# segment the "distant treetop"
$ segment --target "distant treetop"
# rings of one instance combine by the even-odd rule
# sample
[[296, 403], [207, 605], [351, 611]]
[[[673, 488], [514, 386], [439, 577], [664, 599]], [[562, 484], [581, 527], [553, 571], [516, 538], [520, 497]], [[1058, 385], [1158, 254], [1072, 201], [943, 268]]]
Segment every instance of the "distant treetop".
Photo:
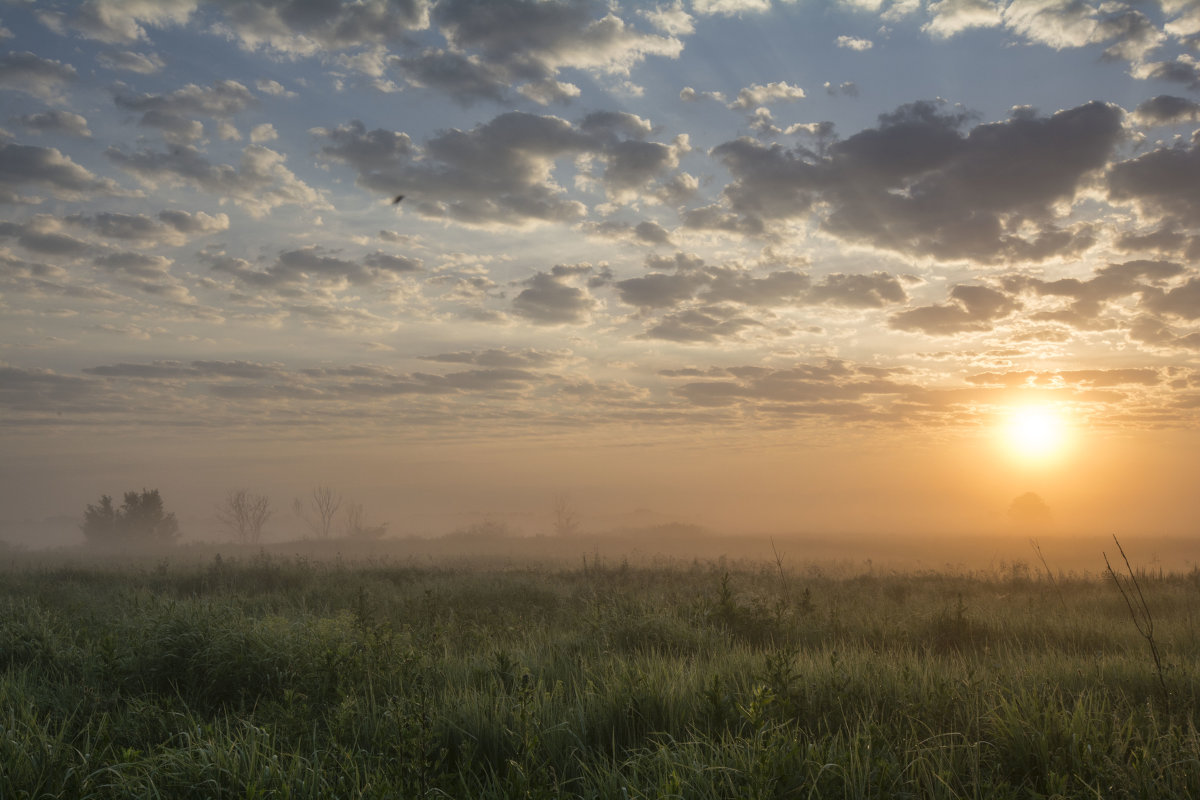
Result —
[[123, 504], [116, 508], [110, 495], [102, 495], [98, 504], [87, 504], [81, 528], [89, 544], [100, 545], [136, 544], [164, 544], [174, 542], [179, 532], [178, 522], [174, 513], [165, 513], [160, 491], [143, 489], [140, 494], [135, 491], [125, 492]]

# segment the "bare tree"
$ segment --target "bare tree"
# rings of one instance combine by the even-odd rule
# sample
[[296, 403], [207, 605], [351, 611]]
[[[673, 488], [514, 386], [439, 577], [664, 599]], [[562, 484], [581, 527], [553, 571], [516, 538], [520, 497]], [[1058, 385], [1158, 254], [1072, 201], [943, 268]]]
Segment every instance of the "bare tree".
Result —
[[575, 510], [570, 503], [569, 495], [564, 492], [556, 495], [554, 501], [554, 518], [553, 529], [556, 536], [570, 536], [576, 534], [579, 529], [579, 521]]
[[243, 488], [229, 491], [223, 504], [217, 507], [217, 516], [222, 525], [232, 532], [238, 540], [244, 543], [254, 544], [260, 541], [263, 529], [272, 514], [269, 498], [264, 495], [254, 494]]
[[318, 486], [312, 489], [306, 499], [296, 498], [293, 504], [293, 510], [296, 515], [303, 520], [312, 533], [321, 538], [328, 538], [332, 532], [335, 515], [342, 503], [342, 497], [329, 487]]

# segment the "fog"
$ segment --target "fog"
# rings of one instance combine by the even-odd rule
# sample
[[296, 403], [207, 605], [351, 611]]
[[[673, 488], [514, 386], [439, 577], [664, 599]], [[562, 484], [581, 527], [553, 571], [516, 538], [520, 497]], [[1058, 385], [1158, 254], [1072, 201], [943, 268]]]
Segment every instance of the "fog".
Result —
[[[229, 547], [235, 536], [219, 522], [217, 510], [231, 490], [242, 489], [268, 498], [272, 513], [257, 544], [287, 551], [316, 536], [293, 511], [293, 502], [320, 485], [336, 491], [346, 508], [359, 505], [363, 524], [386, 527], [383, 551], [401, 557], [434, 553], [459, 556], [555, 552], [570, 560], [591, 552], [613, 557], [768, 558], [772, 537], [793, 560], [845, 561], [920, 568], [957, 564], [977, 568], [1031, 557], [1029, 538], [1063, 543], [1062, 568], [1091, 569], [1110, 536], [1161, 543], [1142, 548], [1144, 558], [1160, 558], [1173, 569], [1189, 569], [1198, 557], [1191, 547], [1200, 501], [1194, 494], [1188, 452], [1178, 433], [1130, 441], [1097, 436], [1056, 462], [1036, 465], [1014, 463], [986, 437], [868, 436], [820, 446], [800, 446], [784, 437], [732, 442], [715, 435], [702, 440], [633, 445], [547, 439], [483, 443], [404, 443], [219, 440], [176, 448], [170, 440], [131, 437], [117, 449], [109, 438], [20, 439], [25, 447], [0, 463], [0, 542], [24, 551], [81, 546], [83, 509], [106, 493], [119, 501], [124, 492], [157, 489], [180, 523], [179, 546]], [[565, 499], [574, 521], [574, 542], [556, 535], [555, 504]], [[1013, 512], [1016, 498], [1034, 494], [1046, 511], [1032, 517]], [[493, 538], [461, 534], [487, 523]], [[337, 519], [333, 533], [339, 535], [345, 520]]]

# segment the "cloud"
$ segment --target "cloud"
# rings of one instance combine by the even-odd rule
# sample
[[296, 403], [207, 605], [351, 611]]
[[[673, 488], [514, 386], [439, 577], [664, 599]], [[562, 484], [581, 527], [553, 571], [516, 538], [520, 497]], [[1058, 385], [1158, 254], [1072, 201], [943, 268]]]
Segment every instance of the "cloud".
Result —
[[1133, 71], [1139, 77], [1161, 80], [1181, 84], [1191, 89], [1200, 88], [1200, 62], [1196, 58], [1186, 54], [1180, 54], [1174, 61], [1147, 62]]
[[[241, 83], [231, 80], [221, 80], [208, 87], [191, 84], [168, 94], [159, 95], [145, 94], [136, 95], [120, 90], [114, 95], [114, 101], [119, 108], [142, 113], [138, 124], [160, 129], [167, 140], [174, 144], [185, 144], [201, 137], [204, 129], [191, 117], [200, 116], [208, 117], [227, 123], [229, 119], [257, 102], [251, 91]], [[237, 138], [230, 135], [222, 138]]]
[[930, 4], [928, 8], [931, 18], [921, 29], [938, 38], [949, 38], [969, 28], [998, 26], [1002, 20], [1002, 6], [988, 0], [942, 0]]
[[28, 203], [36, 200], [18, 195], [18, 186], [31, 185], [47, 190], [54, 196], [68, 200], [85, 199], [92, 196], [116, 196], [125, 194], [113, 180], [101, 178], [72, 160], [57, 149], [0, 142], [0, 203]]
[[668, 231], [656, 222], [651, 220], [644, 220], [633, 227], [633, 231], [636, 238], [641, 241], [652, 244], [670, 244], [670, 235]]
[[521, 84], [517, 88], [518, 93], [537, 104], [545, 106], [554, 103], [566, 104], [577, 98], [582, 94], [580, 88], [574, 84], [550, 79]]
[[674, 274], [654, 273], [639, 277], [624, 280], [614, 283], [622, 302], [645, 309], [670, 308], [692, 299], [700, 288], [709, 282], [708, 276], [697, 272], [683, 272]]
[[92, 215], [74, 214], [63, 218], [70, 224], [85, 228], [100, 236], [115, 239], [135, 240], [147, 243], [181, 246], [192, 238], [229, 230], [230, 218], [225, 214], [210, 215], [204, 212], [191, 213], [177, 210], [161, 211], [155, 218], [140, 214], [135, 215], [116, 212], [100, 212]]
[[712, 230], [741, 235], [760, 235], [766, 230], [761, 219], [734, 214], [717, 204], [711, 204], [706, 206], [684, 210], [680, 216], [684, 228], [696, 230]]
[[177, 361], [158, 361], [147, 364], [123, 363], [87, 368], [81, 370], [86, 374], [108, 377], [147, 379], [173, 379], [181, 377], [224, 378], [253, 380], [258, 379], [278, 379], [286, 374], [281, 365], [247, 361], [195, 360], [185, 364]]
[[706, 264], [700, 257], [679, 252], [672, 256], [651, 256], [646, 259], [650, 272], [641, 276], [611, 282], [622, 303], [636, 307], [640, 318], [664, 311], [669, 313], [653, 321], [641, 338], [658, 338], [683, 342], [712, 342], [724, 337], [735, 336], [752, 327], [764, 328], [763, 323], [746, 315], [745, 309], [797, 308], [818, 305], [861, 309], [882, 307], [907, 300], [907, 295], [895, 277], [883, 272], [866, 275], [830, 274], [815, 284], [807, 273], [794, 269], [749, 269], [741, 265], [719, 266]]
[[733, 303], [757, 307], [772, 307], [792, 305], [805, 297], [811, 281], [807, 275], [793, 270], [776, 270], [760, 277], [750, 274], [745, 271], [731, 268], [709, 268], [709, 281], [707, 287], [699, 296], [701, 300], [711, 303]]
[[0, 56], [0, 89], [14, 90], [26, 93], [47, 101], [55, 101], [60, 99], [63, 88], [76, 80], [77, 74], [74, 67], [56, 60], [45, 59], [27, 51], [21, 52], [7, 52]]
[[1006, 27], [1029, 40], [1057, 49], [1076, 48], [1098, 41], [1102, 35], [1098, 27], [1096, 9], [1087, 3], [1074, 0], [1011, 0], [1005, 9], [1003, 17]]
[[[926, 255], [944, 259], [969, 258], [987, 262], [1015, 259], [1040, 260], [1055, 254], [1076, 252], [1093, 242], [1087, 225], [1059, 228], [1055, 205], [1072, 201], [1088, 177], [1103, 168], [1122, 136], [1122, 110], [1096, 101], [1043, 118], [1021, 110], [1007, 121], [983, 124], [962, 133], [969, 115], [934, 102], [917, 102], [880, 116], [880, 125], [828, 145], [821, 154], [759, 143], [747, 138], [721, 144], [712, 151], [734, 177], [724, 191], [731, 208], [751, 229], [774, 221], [802, 217], [819, 210], [823, 214], [822, 229], [841, 238], [911, 255]], [[1025, 224], [1026, 234], [1011, 232], [1018, 221]]]
[[859, 87], [855, 82], [851, 81], [842, 82], [841, 84], [835, 85], [828, 81], [823, 84], [827, 94], [833, 96], [841, 95], [851, 97], [857, 97], [859, 94]]
[[181, 25], [187, 21], [199, 4], [198, 0], [156, 0], [152, 2], [120, 0], [90, 0], [76, 5], [67, 19], [71, 27], [88, 38], [112, 44], [129, 43], [148, 38], [145, 26], [158, 27]]
[[1130, 325], [1128, 335], [1131, 340], [1158, 350], [1193, 352], [1200, 350], [1200, 332], [1195, 331], [1179, 334], [1161, 319], [1151, 315], [1145, 315], [1135, 319]]
[[670, 174], [689, 147], [685, 136], [666, 145], [642, 140], [651, 130], [648, 121], [622, 112], [596, 112], [585, 117], [578, 126], [560, 118], [510, 111], [468, 131], [453, 129], [443, 131], [420, 147], [405, 133], [378, 129], [369, 131], [357, 120], [333, 129], [317, 128], [310, 132], [323, 142], [319, 153], [325, 161], [345, 163], [357, 172], [357, 184], [387, 197], [404, 192], [420, 215], [480, 226], [574, 221], [587, 213], [582, 203], [568, 198], [552, 177], [558, 159], [592, 154], [602, 169], [599, 179], [611, 196], [621, 197], [661, 180], [663, 193], [672, 193]]
[[[463, 106], [469, 106], [480, 100], [501, 102], [506, 99], [510, 85], [507, 72], [486, 62], [478, 56], [452, 52], [441, 49], [427, 49], [417, 55], [392, 58], [392, 63], [401, 70], [410, 85], [434, 89], [444, 93]], [[544, 88], [549, 84], [539, 84]]]
[[58, 264], [26, 261], [5, 253], [0, 253], [0, 287], [8, 297], [22, 295], [32, 300], [52, 297], [57, 304], [67, 300], [113, 307], [127, 299], [101, 286], [79, 281], [73, 269], [69, 270]]
[[401, 274], [421, 271], [423, 267], [421, 260], [404, 256], [399, 256], [378, 251], [374, 251], [363, 258], [363, 263], [368, 267], [374, 268], [382, 273]]
[[[680, 157], [691, 149], [686, 136], [680, 136], [670, 144], [643, 141], [635, 136], [620, 140], [614, 133], [602, 146], [601, 150], [604, 167], [602, 181], [609, 196], [619, 201], [629, 201], [635, 199], [640, 190], [678, 167]], [[604, 138], [597, 128], [589, 128], [589, 121], [596, 115], [592, 114], [582, 122], [581, 129]]]
[[875, 272], [871, 274], [849, 274], [835, 273], [828, 275], [810, 289], [806, 297], [809, 302], [852, 308], [881, 308], [888, 304], [907, 301], [907, 295], [897, 278], [885, 272]]
[[709, 100], [724, 103], [725, 97], [722, 92], [713, 91], [709, 92], [703, 91], [698, 91], [691, 87], [686, 87], [680, 91], [680, 100], [687, 102], [696, 102], [705, 100]]
[[1163, 255], [1179, 255], [1200, 246], [1200, 239], [1194, 236], [1189, 236], [1175, 229], [1171, 223], [1147, 232], [1128, 231], [1118, 236], [1114, 241], [1114, 248], [1120, 251], [1148, 251]]
[[82, 413], [93, 409], [89, 401], [96, 399], [100, 388], [99, 383], [91, 379], [63, 375], [47, 369], [29, 369], [0, 364], [0, 406], [11, 410], [36, 412], [51, 408], [63, 409], [68, 408]]
[[406, 134], [378, 129], [368, 132], [358, 120], [334, 129], [317, 129], [312, 132], [327, 143], [320, 148], [323, 159], [349, 164], [358, 172], [357, 184], [387, 196], [402, 192], [411, 197], [417, 210], [425, 216], [450, 218], [467, 224], [484, 225], [495, 223], [518, 225], [536, 221], [565, 221], [583, 217], [584, 209], [581, 203], [566, 198], [549, 176], [556, 158], [594, 150], [595, 142], [562, 119], [511, 112], [469, 131], [452, 130], [441, 133], [419, 149]]
[[454, 49], [462, 51], [476, 50], [487, 63], [503, 69], [511, 76], [535, 80], [554, 77], [560, 68], [570, 68], [622, 75], [649, 56], [677, 57], [683, 48], [682, 42], [673, 36], [662, 36], [638, 31], [617, 15], [610, 5], [589, 0], [581, 2], [518, 0], [484, 3], [473, 0], [443, 0], [435, 6], [434, 17], [443, 34]]
[[367, 283], [369, 272], [360, 263], [328, 254], [316, 245], [280, 253], [275, 262], [264, 270], [256, 270], [249, 262], [235, 258], [205, 255], [213, 272], [228, 274], [241, 284], [257, 290], [268, 289], [279, 291], [290, 286], [302, 286], [311, 280], [317, 283]]
[[870, 49], [874, 46], [871, 40], [844, 35], [836, 37], [836, 47], [862, 52]]
[[[370, 76], [372, 85], [387, 92], [400, 89], [385, 74], [389, 66], [398, 69], [410, 85], [442, 91], [464, 106], [479, 101], [508, 102], [511, 88], [540, 105], [568, 102], [581, 93], [575, 84], [555, 79], [562, 68], [622, 76], [650, 55], [677, 57], [684, 46], [673, 34], [664, 36], [639, 30], [624, 19], [615, 5], [589, 0], [508, 0], [483, 4], [475, 0], [444, 0], [435, 4], [420, 0], [392, 3], [375, 0], [300, 8], [290, 0], [226, 7], [226, 20], [216, 27], [249, 49], [272, 49], [292, 56], [331, 57], [342, 67]], [[447, 45], [389, 55], [387, 49], [412, 50], [412, 32], [429, 27], [431, 6], [433, 18]], [[661, 9], [640, 14], [659, 28], [679, 29], [688, 16], [679, 9]]]
[[115, 273], [139, 279], [162, 279], [168, 275], [172, 261], [166, 257], [154, 255], [149, 255], [137, 252], [124, 251], [104, 254], [95, 258], [94, 262], [99, 266]]
[[426, 29], [429, 24], [429, 3], [425, 0], [364, 0], [360, 2], [306, 3], [295, 0], [262, 0], [254, 3], [228, 3], [224, 5], [224, 19], [216, 28], [248, 50], [268, 50], [292, 56], [316, 56], [328, 51], [346, 50], [371, 45], [402, 43], [411, 32]]
[[691, 309], [666, 315], [657, 323], [637, 337], [643, 339], [658, 339], [682, 343], [714, 343], [721, 339], [735, 337], [748, 328], [761, 327], [761, 323], [750, 317], [739, 315], [728, 308], [716, 307], [706, 307], [701, 309]]
[[98, 54], [97, 62], [100, 66], [112, 70], [127, 71], [145, 75], [157, 73], [164, 68], [165, 63], [159, 55], [153, 52], [144, 54], [131, 51], [109, 51]]
[[929, 4], [930, 19], [921, 29], [938, 38], [949, 38], [971, 28], [1001, 26], [1028, 42], [1040, 44], [1058, 50], [1105, 44], [1104, 58], [1129, 62], [1134, 77], [1162, 77], [1181, 79], [1186, 70], [1186, 60], [1172, 64], [1147, 63], [1148, 54], [1168, 40], [1171, 25], [1160, 26], [1132, 3], [1095, 3], [1084, 0], [1011, 0], [1004, 2], [989, 0], [941, 0]]
[[93, 262], [120, 284], [137, 290], [167, 304], [174, 314], [184, 307], [190, 314], [210, 322], [220, 322], [223, 318], [216, 311], [198, 306], [196, 300], [182, 283], [171, 274], [170, 269], [173, 263], [169, 258], [132, 251], [110, 251], [94, 257]]
[[268, 95], [280, 97], [291, 98], [298, 96], [296, 92], [289, 90], [277, 81], [269, 79], [258, 79], [255, 84], [256, 88], [261, 92]]
[[766, 84], [756, 84], [740, 89], [736, 99], [728, 105], [730, 109], [748, 110], [777, 101], [794, 101], [802, 99], [806, 96], [802, 88], [789, 84], [785, 80]]
[[674, 36], [688, 35], [694, 33], [694, 19], [684, 8], [682, 0], [675, 0], [669, 5], [657, 5], [651, 9], [641, 9], [638, 13], [647, 20], [657, 29], [669, 35]]
[[607, 220], [600, 222], [583, 222], [582, 229], [588, 234], [624, 240], [636, 244], [662, 245], [670, 244], [672, 240], [669, 231], [653, 220], [644, 220], [636, 225], [631, 223]]
[[1007, 276], [1003, 282], [1009, 292], [1030, 292], [1039, 297], [1062, 298], [1071, 301], [1065, 309], [1033, 312], [1029, 317], [1036, 321], [1050, 321], [1066, 323], [1077, 329], [1092, 330], [1111, 328], [1114, 323], [1104, 321], [1103, 316], [1109, 304], [1137, 294], [1154, 291], [1165, 282], [1182, 274], [1185, 270], [1181, 264], [1168, 261], [1135, 260], [1126, 262], [1110, 264], [1095, 270], [1094, 276], [1086, 280], [1072, 277], [1049, 281], [1039, 278], [1019, 275]]
[[837, 4], [858, 12], [875, 13], [879, 11], [885, 0], [836, 0]]
[[368, 312], [334, 307], [334, 293], [352, 288], [373, 287], [386, 288], [394, 285], [399, 277], [422, 271], [424, 267], [419, 259], [398, 256], [377, 250], [358, 258], [350, 258], [316, 245], [280, 251], [272, 263], [261, 270], [247, 261], [216, 250], [204, 251], [200, 257], [214, 275], [231, 277], [236, 284], [256, 296], [268, 291], [295, 302], [289, 310], [310, 319], [340, 325], [339, 319], [352, 328], [365, 321], [372, 327], [386, 326], [385, 322], [372, 316], [357, 320], [345, 318], [346, 314]]
[[262, 123], [252, 128], [250, 132], [250, 139], [252, 143], [260, 143], [277, 140], [279, 137], [277, 131], [271, 123]]
[[489, 368], [510, 368], [533, 369], [550, 367], [562, 362], [566, 356], [565, 353], [532, 349], [517, 351], [491, 348], [484, 350], [461, 351], [418, 357], [422, 360], [450, 363], [468, 364]]
[[694, 13], [702, 15], [712, 15], [733, 16], [745, 13], [756, 13], [769, 11], [771, 7], [771, 0], [693, 0], [692, 5]]
[[[1134, 68], [1132, 73], [1136, 74], [1149, 53], [1165, 41], [1167, 37], [1156, 25], [1139, 10], [1114, 4], [1108, 7], [1105, 15], [1098, 21], [1096, 38], [1103, 42], [1110, 42], [1104, 52], [1105, 58], [1127, 60]], [[1102, 13], [1106, 9], [1102, 6]]]
[[29, 251], [40, 255], [67, 258], [79, 257], [88, 254], [94, 248], [89, 243], [61, 232], [61, 221], [48, 215], [39, 215], [24, 223], [8, 222], [0, 222], [0, 237], [14, 239], [20, 246]]
[[1158, 125], [1200, 121], [1200, 103], [1184, 98], [1168, 95], [1160, 95], [1143, 102], [1137, 106], [1132, 116], [1135, 122], [1145, 125]]
[[294, 205], [314, 209], [329, 208], [322, 194], [295, 176], [285, 165], [285, 155], [258, 144], [252, 144], [243, 149], [239, 166], [211, 163], [192, 145], [169, 145], [165, 151], [141, 150], [130, 152], [116, 146], [106, 149], [106, 155], [111, 161], [149, 186], [155, 187], [160, 183], [175, 186], [183, 186], [217, 195], [224, 202], [228, 200], [242, 207], [251, 217], [260, 218], [282, 205]]
[[801, 364], [788, 368], [768, 368], [754, 366], [712, 369], [705, 376], [706, 380], [689, 380], [675, 387], [673, 393], [691, 405], [710, 408], [739, 406], [749, 410], [775, 415], [871, 419], [886, 416], [888, 404], [897, 400], [907, 400], [918, 391], [915, 386], [894, 381], [891, 373], [831, 359], [822, 364]]
[[1002, 386], [1011, 388], [1022, 387], [1050, 387], [1064, 385], [1086, 387], [1107, 387], [1134, 385], [1143, 386], [1154, 386], [1162, 383], [1162, 376], [1156, 368], [1118, 368], [1113, 369], [1060, 370], [1056, 371], [1012, 371], [1000, 373], [982, 373], [966, 376], [966, 382], [977, 385]]
[[[480, 366], [441, 374], [426, 372], [403, 373], [378, 365], [352, 364], [294, 369], [280, 364], [245, 361], [186, 361], [165, 360], [146, 363], [122, 362], [85, 368], [86, 378], [76, 378], [64, 388], [95, 394], [105, 388], [117, 399], [138, 400], [134, 413], [153, 407], [191, 405], [193, 424], [222, 425], [228, 418], [227, 400], [240, 404], [235, 413], [240, 419], [255, 418], [270, 425], [270, 417], [260, 417], [248, 403], [263, 401], [262, 408], [275, 407], [271, 417], [279, 417], [278, 400], [294, 401], [282, 415], [290, 426], [309, 413], [340, 416], [352, 410], [357, 425], [374, 417], [395, 420], [398, 412], [417, 418], [430, 414], [451, 415], [460, 420], [479, 412], [479, 404], [493, 397], [507, 401], [555, 379], [536, 371], [538, 364]], [[40, 389], [49, 382], [45, 376], [19, 376], [23, 383]], [[438, 398], [438, 404], [426, 408], [419, 405], [421, 397]], [[4, 404], [5, 374], [0, 370], [0, 405]], [[27, 390], [33, 396], [25, 403], [32, 408], [39, 396]], [[462, 396], [464, 405], [445, 406]], [[487, 353], [479, 353], [481, 362], [492, 361]], [[390, 401], [403, 399], [403, 406], [391, 406]]]
[[1144, 216], [1150, 217], [1195, 219], [1200, 212], [1200, 132], [1193, 134], [1191, 146], [1165, 146], [1113, 166], [1108, 176], [1109, 199], [1120, 202], [1132, 202], [1138, 206]]
[[17, 122], [29, 130], [41, 133], [54, 134], [62, 134], [86, 138], [90, 138], [92, 134], [88, 127], [87, 120], [81, 115], [71, 112], [59, 110], [53, 110], [34, 114], [26, 115], [17, 118]]
[[[650, 256], [646, 262], [652, 271], [645, 275], [612, 283], [622, 301], [645, 310], [677, 307], [694, 299], [708, 306], [735, 304], [756, 307], [772, 307], [794, 305], [803, 302], [812, 282], [805, 273], [779, 268], [762, 276], [742, 267], [709, 265], [697, 256], [679, 252], [671, 256]], [[656, 270], [673, 269], [671, 273]]]
[[889, 320], [889, 327], [895, 329], [943, 336], [967, 332], [990, 331], [997, 320], [1002, 319], [1020, 308], [1020, 304], [1004, 293], [984, 286], [959, 284], [952, 288], [949, 303], [914, 308], [894, 315]]
[[1142, 296], [1142, 307], [1155, 314], [1162, 314], [1188, 321], [1195, 321], [1200, 318], [1200, 278], [1192, 277], [1182, 284], [1166, 290], [1156, 288], [1145, 291]]
[[549, 272], [540, 272], [521, 283], [525, 287], [512, 302], [513, 312], [537, 325], [579, 324], [587, 322], [597, 303], [585, 289], [571, 285], [579, 276], [589, 274], [592, 270], [590, 265], [557, 265]]

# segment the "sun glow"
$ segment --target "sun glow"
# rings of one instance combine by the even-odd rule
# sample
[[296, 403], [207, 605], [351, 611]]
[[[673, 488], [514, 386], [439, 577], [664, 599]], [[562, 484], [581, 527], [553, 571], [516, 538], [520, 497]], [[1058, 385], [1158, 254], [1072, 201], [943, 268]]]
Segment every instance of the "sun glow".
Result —
[[1014, 409], [1008, 419], [1005, 431], [1005, 438], [1010, 449], [1021, 458], [1031, 461], [1042, 462], [1048, 460], [1061, 453], [1066, 440], [1065, 423], [1060, 414], [1050, 408], [1042, 406], [1025, 406]]

